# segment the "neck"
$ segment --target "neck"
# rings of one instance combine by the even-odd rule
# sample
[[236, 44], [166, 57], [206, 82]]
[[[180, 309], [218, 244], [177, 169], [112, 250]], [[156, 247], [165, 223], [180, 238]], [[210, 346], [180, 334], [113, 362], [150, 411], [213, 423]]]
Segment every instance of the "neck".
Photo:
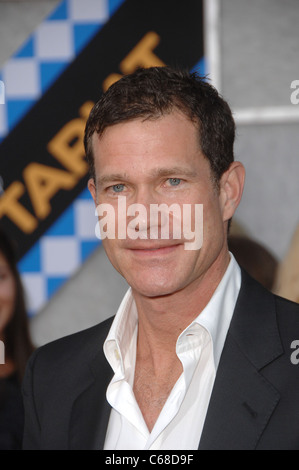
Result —
[[133, 291], [134, 298], [137, 306], [139, 326], [138, 327], [138, 342], [137, 346], [138, 354], [151, 355], [159, 363], [163, 351], [163, 356], [168, 353], [170, 355], [174, 355], [177, 338], [181, 333], [200, 313], [208, 303], [222, 278], [226, 270], [229, 263], [229, 254], [223, 257], [220, 263], [216, 263], [201, 277], [185, 288], [181, 290], [168, 295], [156, 297], [145, 297]]

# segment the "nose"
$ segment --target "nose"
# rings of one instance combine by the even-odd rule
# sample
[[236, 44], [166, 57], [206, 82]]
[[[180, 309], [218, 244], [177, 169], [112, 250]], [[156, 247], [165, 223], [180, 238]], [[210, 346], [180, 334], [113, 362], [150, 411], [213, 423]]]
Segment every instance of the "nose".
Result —
[[152, 217], [152, 212], [151, 208], [159, 204], [158, 198], [154, 191], [148, 186], [139, 187], [136, 192], [134, 200], [127, 208], [128, 224], [128, 234], [135, 238], [147, 239], [152, 238], [157, 238], [159, 237], [152, 234], [158, 234], [161, 223], [160, 216], [158, 219]]

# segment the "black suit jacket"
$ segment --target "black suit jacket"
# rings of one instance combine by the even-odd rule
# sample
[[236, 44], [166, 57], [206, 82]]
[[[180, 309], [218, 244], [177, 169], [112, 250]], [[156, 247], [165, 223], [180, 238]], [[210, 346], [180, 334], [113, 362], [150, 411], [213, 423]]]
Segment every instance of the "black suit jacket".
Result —
[[[299, 366], [291, 362], [291, 343], [299, 338], [299, 305], [271, 294], [242, 271], [242, 284], [237, 302], [220, 361], [200, 443], [198, 449], [299, 449]], [[39, 348], [30, 359], [23, 385], [25, 417], [24, 449], [99, 449], [103, 448], [110, 411], [110, 407], [106, 400], [106, 389], [112, 377], [112, 371], [103, 354], [103, 345], [113, 319], [108, 319], [99, 325], [61, 339]]]

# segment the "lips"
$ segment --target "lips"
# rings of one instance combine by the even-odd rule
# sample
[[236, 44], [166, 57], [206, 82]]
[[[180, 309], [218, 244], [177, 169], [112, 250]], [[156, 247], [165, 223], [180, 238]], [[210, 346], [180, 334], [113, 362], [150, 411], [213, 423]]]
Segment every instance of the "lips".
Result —
[[166, 254], [171, 253], [178, 249], [178, 248], [183, 245], [180, 243], [176, 243], [178, 244], [166, 245], [157, 245], [147, 244], [139, 245], [135, 245], [131, 247], [128, 247], [132, 253], [138, 256], [146, 255], [148, 256], [155, 255], [159, 255], [161, 256]]

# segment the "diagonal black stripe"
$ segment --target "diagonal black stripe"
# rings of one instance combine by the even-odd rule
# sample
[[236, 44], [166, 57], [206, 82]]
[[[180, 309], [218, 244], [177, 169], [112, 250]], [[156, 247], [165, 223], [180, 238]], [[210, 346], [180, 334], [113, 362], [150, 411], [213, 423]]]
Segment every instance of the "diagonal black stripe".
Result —
[[[47, 145], [68, 122], [78, 117], [79, 109], [86, 101], [96, 102], [102, 92], [102, 83], [112, 73], [121, 73], [119, 64], [148, 32], [153, 31], [160, 37], [160, 41], [154, 51], [161, 61], [169, 65], [181, 66], [189, 69], [193, 67], [203, 55], [203, 21], [202, 0], [190, 0], [186, 2], [173, 2], [173, 0], [126, 0], [116, 13], [91, 41], [43, 96], [0, 145], [0, 174], [3, 179], [5, 191], [13, 182], [18, 181], [24, 184], [24, 170], [30, 162], [36, 162], [58, 169], [66, 169], [47, 151]], [[64, 211], [86, 186], [87, 175], [83, 175], [72, 189], [59, 190], [51, 199], [51, 211], [47, 217], [38, 219], [37, 227], [30, 233], [25, 233], [7, 216], [2, 217], [1, 223], [16, 241], [18, 246], [18, 258], [20, 259]], [[20, 204], [35, 216], [34, 208], [26, 190], [19, 200]]]

